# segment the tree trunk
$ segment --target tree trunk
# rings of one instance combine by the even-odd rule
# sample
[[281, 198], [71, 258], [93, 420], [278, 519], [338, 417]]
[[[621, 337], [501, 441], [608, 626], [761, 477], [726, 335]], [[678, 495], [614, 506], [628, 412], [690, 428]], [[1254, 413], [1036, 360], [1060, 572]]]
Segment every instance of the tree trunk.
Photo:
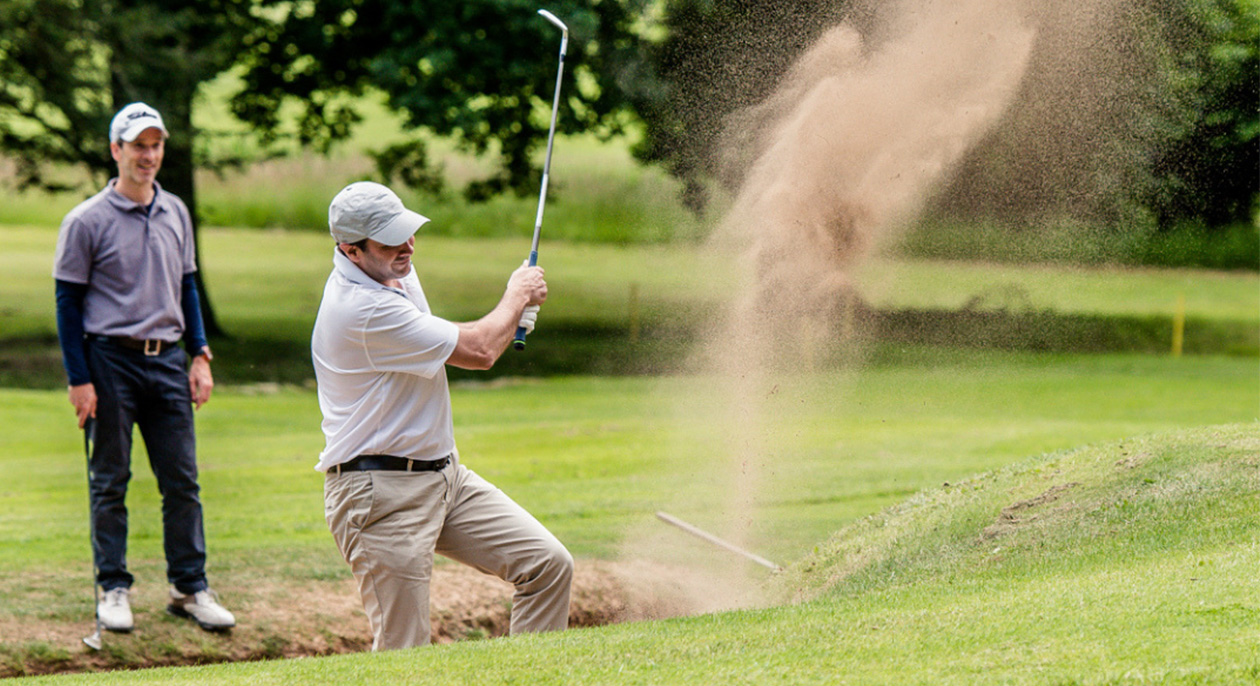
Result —
[[131, 102], [143, 101], [155, 107], [161, 114], [169, 133], [159, 180], [164, 189], [180, 197], [189, 208], [196, 251], [196, 278], [203, 321], [207, 336], [220, 338], [228, 336], [218, 322], [210, 300], [201, 260], [201, 247], [194, 174], [193, 143], [194, 130], [191, 121], [191, 113], [195, 84], [180, 84], [145, 81], [138, 83], [121, 75], [115, 68], [114, 89], [115, 110]]

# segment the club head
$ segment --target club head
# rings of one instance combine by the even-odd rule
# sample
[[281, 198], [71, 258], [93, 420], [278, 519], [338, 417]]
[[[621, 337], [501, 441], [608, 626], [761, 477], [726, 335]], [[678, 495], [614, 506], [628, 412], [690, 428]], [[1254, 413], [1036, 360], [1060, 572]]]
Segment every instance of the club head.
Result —
[[99, 630], [91, 635], [83, 638], [82, 640], [84, 644], [94, 651], [99, 651], [102, 647], [102, 642]]
[[538, 14], [542, 16], [552, 24], [567, 34], [567, 26], [553, 14], [544, 9], [538, 10]]

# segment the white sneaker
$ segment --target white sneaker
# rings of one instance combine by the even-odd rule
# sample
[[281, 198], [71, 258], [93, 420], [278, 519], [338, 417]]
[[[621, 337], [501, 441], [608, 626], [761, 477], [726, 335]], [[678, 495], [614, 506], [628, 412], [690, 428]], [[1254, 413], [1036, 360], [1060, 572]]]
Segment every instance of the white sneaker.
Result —
[[120, 587], [103, 592], [97, 607], [97, 616], [102, 627], [110, 631], [126, 633], [134, 629], [133, 616], [129, 603], [129, 588]]
[[220, 631], [229, 629], [235, 626], [235, 619], [232, 613], [219, 604], [217, 596], [212, 590], [206, 589], [187, 596], [173, 588], [170, 591], [171, 601], [167, 609], [173, 615], [192, 619], [198, 623], [201, 628], [210, 631]]

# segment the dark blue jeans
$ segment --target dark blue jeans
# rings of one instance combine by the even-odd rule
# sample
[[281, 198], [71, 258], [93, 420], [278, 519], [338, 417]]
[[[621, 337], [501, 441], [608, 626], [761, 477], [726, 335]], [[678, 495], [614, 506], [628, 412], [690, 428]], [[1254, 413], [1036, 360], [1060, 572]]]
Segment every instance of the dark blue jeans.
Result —
[[98, 570], [98, 582], [104, 590], [131, 586], [134, 578], [126, 566], [128, 517], [125, 499], [130, 474], [133, 427], [139, 426], [162, 499], [163, 532], [168, 581], [184, 594], [206, 589], [204, 532], [196, 465], [194, 423], [184, 350], [175, 346], [153, 356], [121, 347], [106, 340], [91, 338], [88, 344], [88, 361], [97, 399], [90, 473], [91, 514], [94, 526], [93, 550]]

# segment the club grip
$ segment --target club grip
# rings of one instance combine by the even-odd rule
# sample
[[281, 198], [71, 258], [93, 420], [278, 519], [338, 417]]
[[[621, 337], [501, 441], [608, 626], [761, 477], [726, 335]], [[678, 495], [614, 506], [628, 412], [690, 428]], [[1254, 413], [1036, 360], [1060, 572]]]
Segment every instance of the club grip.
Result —
[[[516, 331], [512, 346], [515, 350], [520, 351], [525, 349], [527, 332], [524, 327], [518, 327]], [[536, 250], [531, 250], [528, 262], [528, 266], [537, 266], [538, 251]]]

